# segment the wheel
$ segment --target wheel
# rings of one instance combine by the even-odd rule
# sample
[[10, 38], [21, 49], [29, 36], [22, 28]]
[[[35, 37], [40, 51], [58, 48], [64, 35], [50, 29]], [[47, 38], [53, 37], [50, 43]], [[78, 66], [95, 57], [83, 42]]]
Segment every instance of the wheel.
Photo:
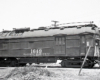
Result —
[[16, 67], [16, 61], [11, 61], [10, 66], [12, 67]]
[[94, 64], [94, 62], [86, 61], [84, 65], [84, 68], [93, 68]]
[[15, 58], [7, 58], [7, 60], [5, 61], [7, 65], [5, 66], [10, 67], [16, 67], [18, 64], [18, 60]]
[[61, 67], [65, 67], [65, 62], [66, 61], [62, 60], [61, 65]]
[[90, 63], [89, 66], [89, 68], [93, 68], [95, 64], [94, 63]]

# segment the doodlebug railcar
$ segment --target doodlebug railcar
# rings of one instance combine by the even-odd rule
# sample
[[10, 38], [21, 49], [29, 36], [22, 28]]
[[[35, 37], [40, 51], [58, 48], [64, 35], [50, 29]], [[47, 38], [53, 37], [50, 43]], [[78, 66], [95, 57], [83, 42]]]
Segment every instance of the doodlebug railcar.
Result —
[[15, 28], [11, 31], [5, 31], [5, 30], [0, 33], [0, 65], [2, 64], [6, 64], [7, 66], [11, 66], [26, 65], [26, 63], [32, 64], [33, 63], [51, 63], [55, 62], [59, 59], [62, 60], [61, 65], [63, 67], [80, 67], [87, 52], [89, 47], [90, 47], [89, 53], [87, 57], [87, 59], [84, 65], [84, 67], [93, 67], [97, 60], [99, 55], [99, 30], [97, 26], [95, 24], [91, 23], [85, 24], [86, 23], [79, 25], [62, 26], [58, 27], [48, 27], [50, 28], [45, 27], [41, 27], [37, 29], [24, 28], [17, 29]]

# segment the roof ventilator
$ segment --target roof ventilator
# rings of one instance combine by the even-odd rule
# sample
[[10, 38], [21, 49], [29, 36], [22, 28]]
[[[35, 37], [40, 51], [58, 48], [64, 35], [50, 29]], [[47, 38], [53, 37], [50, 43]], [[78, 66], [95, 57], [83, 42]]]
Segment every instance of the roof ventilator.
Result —
[[50, 28], [46, 28], [45, 31], [48, 31], [49, 29]]
[[12, 29], [16, 32], [14, 33], [22, 33], [28, 31], [30, 31], [30, 28], [17, 28], [19, 29], [14, 28]]
[[38, 30], [45, 30], [47, 28], [45, 27], [39, 27]]
[[60, 27], [60, 30], [64, 30], [66, 28], [64, 27]]

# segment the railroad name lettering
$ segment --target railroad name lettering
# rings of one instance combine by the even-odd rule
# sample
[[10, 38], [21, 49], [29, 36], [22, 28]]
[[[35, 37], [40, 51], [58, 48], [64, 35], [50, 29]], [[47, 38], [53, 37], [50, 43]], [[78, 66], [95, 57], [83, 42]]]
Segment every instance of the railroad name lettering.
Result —
[[50, 54], [51, 53], [46, 53], [42, 51], [44, 50], [40, 49], [31, 49], [31, 53], [24, 53], [24, 56], [49, 56]]

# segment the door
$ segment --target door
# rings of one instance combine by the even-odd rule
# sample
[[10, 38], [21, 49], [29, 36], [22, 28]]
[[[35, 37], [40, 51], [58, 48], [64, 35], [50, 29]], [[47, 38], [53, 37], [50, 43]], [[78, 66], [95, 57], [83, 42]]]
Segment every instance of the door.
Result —
[[81, 47], [80, 56], [85, 56], [86, 52], [86, 41], [85, 36], [81, 36], [81, 44], [80, 42], [81, 46], [80, 49]]
[[66, 53], [65, 48], [66, 42], [65, 41], [65, 37], [63, 36], [58, 36], [56, 37], [55, 38], [55, 43], [54, 54], [65, 54]]

